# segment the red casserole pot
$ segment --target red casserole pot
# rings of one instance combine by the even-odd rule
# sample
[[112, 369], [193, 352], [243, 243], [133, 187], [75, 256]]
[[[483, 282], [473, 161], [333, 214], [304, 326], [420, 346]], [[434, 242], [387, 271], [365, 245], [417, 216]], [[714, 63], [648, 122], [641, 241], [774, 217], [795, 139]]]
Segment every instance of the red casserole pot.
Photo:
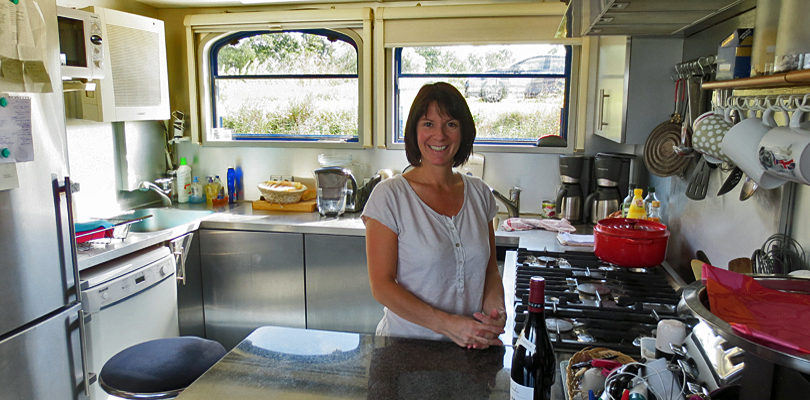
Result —
[[668, 239], [670, 235], [664, 224], [646, 220], [618, 218], [601, 219], [594, 228], [594, 253], [602, 261], [622, 267], [639, 268], [657, 266], [665, 259]]

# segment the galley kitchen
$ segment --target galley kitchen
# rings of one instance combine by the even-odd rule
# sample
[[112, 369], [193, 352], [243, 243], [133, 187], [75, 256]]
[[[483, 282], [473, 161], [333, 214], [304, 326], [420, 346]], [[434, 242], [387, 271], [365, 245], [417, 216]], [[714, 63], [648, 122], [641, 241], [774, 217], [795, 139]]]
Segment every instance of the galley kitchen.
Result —
[[[783, 399], [810, 396], [810, 338], [800, 318], [810, 312], [810, 232], [804, 223], [810, 216], [810, 58], [809, 3], [801, 0], [561, 1], [517, 0], [454, 1], [166, 0], [17, 0], [0, 2], [0, 161], [0, 278], [7, 286], [0, 294], [0, 399], [369, 399], [421, 398], [542, 399]], [[426, 196], [421, 175], [442, 170], [460, 185], [457, 198]], [[462, 345], [425, 314], [465, 323], [478, 345]], [[409, 115], [426, 96], [420, 89], [437, 82], [451, 94], [425, 104], [424, 115]], [[396, 320], [425, 330], [436, 337], [389, 333]], [[453, 123], [426, 137], [433, 110]], [[438, 306], [433, 297], [460, 304], [472, 296], [473, 311]], [[431, 263], [421, 270], [402, 269], [412, 254]], [[407, 216], [400, 225], [385, 223], [380, 210]], [[472, 267], [474, 254], [484, 254], [487, 272]], [[480, 231], [483, 247], [465, 242], [465, 235]], [[484, 222], [470, 226], [467, 212]]]

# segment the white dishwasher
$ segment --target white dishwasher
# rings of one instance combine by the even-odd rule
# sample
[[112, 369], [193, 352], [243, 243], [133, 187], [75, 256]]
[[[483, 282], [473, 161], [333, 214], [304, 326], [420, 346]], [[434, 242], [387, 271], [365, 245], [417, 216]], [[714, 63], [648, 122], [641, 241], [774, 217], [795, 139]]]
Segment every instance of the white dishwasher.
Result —
[[[86, 320], [87, 344], [89, 371], [98, 376], [105, 362], [122, 350], [136, 344], [155, 339], [179, 336], [179, 327], [177, 305], [177, 288], [175, 276], [176, 267], [175, 259], [166, 246], [121, 257], [109, 262], [81, 271], [82, 301], [85, 314], [90, 316]], [[91, 386], [90, 400], [103, 400], [118, 397], [108, 396], [96, 381]]]

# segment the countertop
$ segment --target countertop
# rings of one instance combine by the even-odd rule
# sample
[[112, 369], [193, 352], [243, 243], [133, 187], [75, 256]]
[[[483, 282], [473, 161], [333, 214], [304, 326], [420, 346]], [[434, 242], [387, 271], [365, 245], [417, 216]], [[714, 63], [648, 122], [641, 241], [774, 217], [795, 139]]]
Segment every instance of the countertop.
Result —
[[[265, 326], [255, 330], [235, 348], [180, 395], [177, 400], [322, 399], [509, 399], [509, 389], [512, 348], [508, 346], [477, 350], [464, 349], [451, 342], [396, 338], [364, 334]], [[558, 368], [552, 395], [553, 400], [564, 400], [561, 381]]]
[[[309, 213], [253, 210], [251, 202], [247, 201], [220, 207], [212, 207], [204, 203], [198, 204], [185, 203], [172, 205], [177, 210], [212, 210], [213, 214], [190, 223], [171, 230], [145, 233], [131, 232], [123, 241], [114, 239], [109, 245], [94, 245], [88, 250], [78, 252], [79, 269], [83, 270], [119, 257], [163, 243], [198, 229], [212, 229], [333, 235], [365, 236], [365, 227], [359, 213], [347, 213], [339, 217], [324, 217], [316, 212]], [[592, 247], [572, 247], [560, 245], [556, 238], [556, 232], [541, 230], [518, 231], [510, 232], [500, 230], [496, 232], [496, 246], [519, 247], [535, 250], [563, 251], [568, 250], [592, 250]], [[584, 226], [578, 226], [578, 233], [592, 233], [591, 228]]]

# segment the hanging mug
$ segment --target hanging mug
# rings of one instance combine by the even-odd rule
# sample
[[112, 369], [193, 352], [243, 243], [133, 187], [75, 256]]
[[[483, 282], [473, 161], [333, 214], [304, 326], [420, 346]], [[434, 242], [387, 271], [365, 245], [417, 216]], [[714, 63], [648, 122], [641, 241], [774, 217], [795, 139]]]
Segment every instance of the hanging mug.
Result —
[[701, 115], [694, 121], [693, 128], [692, 145], [694, 150], [712, 157], [706, 160], [716, 164], [723, 162], [733, 162], [722, 150], [721, 147], [722, 140], [733, 125], [731, 118], [731, 113], [734, 109], [730, 107], [725, 109], [719, 108]]
[[773, 128], [765, 134], [760, 142], [758, 151], [760, 163], [767, 173], [778, 177], [805, 184], [810, 184], [810, 131], [802, 128], [802, 119], [805, 112], [798, 108], [791, 117], [789, 126]]

